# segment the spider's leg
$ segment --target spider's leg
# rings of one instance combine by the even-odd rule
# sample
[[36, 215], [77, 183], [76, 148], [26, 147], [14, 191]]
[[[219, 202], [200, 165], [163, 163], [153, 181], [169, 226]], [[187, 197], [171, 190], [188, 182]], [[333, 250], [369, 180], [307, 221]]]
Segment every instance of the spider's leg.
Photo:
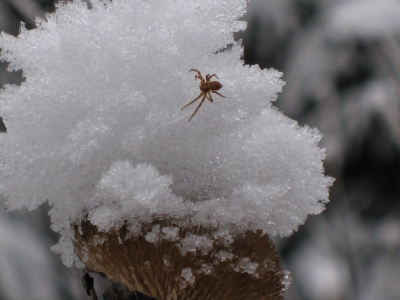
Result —
[[193, 117], [199, 109], [200, 107], [203, 103], [207, 95], [208, 94], [205, 94], [202, 99], [200, 103], [190, 118], [189, 121], [190, 122]]
[[205, 92], [201, 92], [198, 97], [193, 100], [184, 106], [179, 110], [181, 110], [193, 103], [197, 100], [202, 96], [203, 96]]
[[218, 80], [219, 78], [216, 74], [212, 74], [212, 75], [207, 74], [206, 77], [207, 80], [209, 80], [213, 77], [216, 77]]
[[202, 84], [206, 83], [205, 82], [203, 78], [198, 76], [197, 74], [195, 77], [195, 81], [196, 79], [200, 79], [201, 83]]
[[213, 101], [210, 91], [209, 91], [205, 94], [207, 95], [207, 99], [211, 102], [213, 102]]
[[211, 92], [217, 94], [222, 97], [225, 98], [226, 98], [226, 97], [217, 92], [212, 90]]
[[200, 72], [201, 71], [199, 71], [196, 69], [191, 69], [189, 72], [193, 71], [198, 73], [199, 74], [195, 76], [195, 79], [197, 79], [197, 78], [201, 80], [203, 84], [204, 80]]
[[189, 72], [193, 71], [196, 72], [201, 76], [200, 70], [199, 72], [197, 69], [192, 69], [190, 70], [189, 71]]

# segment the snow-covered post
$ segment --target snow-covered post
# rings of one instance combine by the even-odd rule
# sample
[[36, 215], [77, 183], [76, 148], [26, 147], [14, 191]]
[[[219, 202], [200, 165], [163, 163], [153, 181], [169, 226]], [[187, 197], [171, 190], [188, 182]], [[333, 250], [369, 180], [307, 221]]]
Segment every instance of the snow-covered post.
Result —
[[[67, 266], [86, 267], [143, 294], [159, 299], [210, 299], [265, 299], [282, 299], [285, 277], [269, 235], [289, 236], [311, 214], [318, 214], [324, 209], [332, 179], [323, 175], [322, 160], [326, 154], [317, 146], [320, 136], [317, 130], [300, 127], [271, 106], [283, 86], [279, 72], [243, 65], [241, 45], [233, 40], [233, 32], [245, 29], [245, 23], [237, 20], [246, 12], [247, 0], [119, 0], [107, 1], [93, 0], [90, 10], [82, 1], [59, 6], [55, 13], [47, 16], [47, 20], [37, 20], [37, 29], [28, 31], [23, 26], [17, 38], [2, 33], [0, 41], [1, 59], [10, 62], [10, 70], [22, 69], [25, 79], [21, 86], [6, 86], [0, 93], [1, 114], [8, 132], [1, 134], [1, 193], [6, 196], [8, 209], [35, 208], [47, 200], [51, 206], [52, 228], [61, 234], [60, 242], [53, 247]], [[183, 110], [179, 109], [210, 88], [206, 85], [199, 88], [200, 74], [190, 69], [200, 70], [203, 76], [217, 74], [209, 80], [223, 84], [218, 91], [225, 99], [214, 93], [205, 94], [204, 103], [189, 123], [189, 119], [201, 99]]]

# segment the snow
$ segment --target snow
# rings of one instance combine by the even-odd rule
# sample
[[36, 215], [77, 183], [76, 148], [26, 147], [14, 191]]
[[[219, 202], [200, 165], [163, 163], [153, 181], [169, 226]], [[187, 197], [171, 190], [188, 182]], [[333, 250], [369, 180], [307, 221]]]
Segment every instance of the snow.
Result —
[[[215, 1], [179, 1], [167, 0], [137, 1], [117, 0], [112, 2], [94, 1], [92, 10], [80, 1], [59, 6], [55, 13], [46, 16], [47, 20], [37, 20], [37, 29], [28, 31], [22, 26], [20, 35], [16, 38], [3, 33], [0, 39], [1, 59], [10, 62], [9, 71], [22, 69], [25, 80], [20, 87], [8, 85], [0, 93], [1, 113], [8, 131], [0, 136], [1, 150], [1, 193], [7, 197], [7, 209], [14, 210], [24, 207], [34, 209], [46, 201], [51, 205], [52, 228], [61, 234], [60, 242], [52, 248], [61, 255], [65, 264], [69, 266], [80, 262], [73, 252], [70, 225], [87, 218], [102, 231], [117, 229], [126, 223], [132, 236], [141, 234], [142, 226], [156, 220], [173, 219], [175, 226], [155, 225], [145, 239], [155, 243], [161, 239], [176, 240], [180, 228], [190, 221], [191, 225], [219, 228], [214, 236], [194, 236], [181, 241], [182, 253], [199, 250], [205, 254], [218, 238], [228, 245], [234, 235], [247, 230], [260, 230], [271, 235], [287, 236], [304, 223], [308, 215], [320, 213], [328, 201], [328, 189], [333, 180], [323, 174], [324, 150], [317, 147], [321, 136], [317, 130], [298, 126], [296, 122], [284, 116], [270, 105], [282, 88], [281, 73], [275, 70], [243, 65], [241, 45], [233, 40], [233, 33], [245, 29], [245, 23], [237, 20], [245, 13], [247, 0]], [[190, 123], [188, 119], [195, 107], [179, 109], [201, 93], [191, 68], [199, 69], [203, 75], [216, 73], [223, 87], [220, 91], [226, 98], [215, 96], [213, 103], [206, 101]], [[255, 266], [245, 265], [244, 270], [251, 273]], [[188, 271], [183, 276], [190, 282], [190, 275]]]
[[183, 288], [187, 285], [193, 285], [195, 281], [195, 276], [193, 274], [191, 269], [189, 268], [185, 268], [182, 270], [181, 277], [182, 277], [181, 286]]

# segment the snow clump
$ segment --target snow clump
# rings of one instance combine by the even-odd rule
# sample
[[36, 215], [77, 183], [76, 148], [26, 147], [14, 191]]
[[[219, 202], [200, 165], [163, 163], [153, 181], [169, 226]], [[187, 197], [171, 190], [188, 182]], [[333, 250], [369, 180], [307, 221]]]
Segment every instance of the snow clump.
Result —
[[[324, 209], [332, 179], [323, 175], [324, 151], [317, 146], [321, 136], [317, 130], [299, 127], [296, 122], [284, 116], [271, 106], [283, 86], [280, 71], [244, 65], [241, 59], [243, 48], [233, 38], [233, 33], [245, 29], [246, 23], [237, 20], [246, 12], [247, 0], [218, 1], [214, 0], [119, 0], [107, 1], [93, 0], [90, 9], [81, 1], [59, 5], [55, 13], [46, 15], [47, 20], [37, 19], [37, 29], [27, 30], [22, 26], [18, 38], [2, 33], [0, 38], [1, 60], [9, 62], [9, 71], [22, 69], [25, 80], [20, 86], [8, 85], [0, 92], [1, 114], [8, 132], [0, 134], [1, 170], [1, 193], [7, 197], [7, 209], [13, 210], [25, 207], [33, 210], [47, 200], [51, 206], [52, 228], [61, 234], [60, 243], [53, 248], [61, 254], [65, 264], [70, 266], [79, 261], [73, 252], [71, 224], [87, 219], [104, 232], [127, 224], [132, 235], [140, 234], [142, 225], [155, 219], [172, 218], [178, 225], [189, 220], [193, 225], [216, 226], [227, 242], [235, 232], [246, 230], [260, 230], [271, 235], [289, 236], [311, 214], [318, 214]], [[190, 69], [198, 69], [203, 75], [216, 73], [223, 87], [219, 91], [226, 99], [213, 94], [214, 103], [207, 100], [189, 123], [189, 118], [199, 102], [181, 110], [179, 109], [199, 95], [199, 83]], [[155, 242], [163, 237], [174, 240], [177, 235], [177, 227], [166, 228], [158, 226], [146, 238]], [[192, 238], [181, 242], [187, 247], [183, 252], [198, 248], [208, 252], [211, 241]], [[189, 282], [191, 274], [182, 274]]]

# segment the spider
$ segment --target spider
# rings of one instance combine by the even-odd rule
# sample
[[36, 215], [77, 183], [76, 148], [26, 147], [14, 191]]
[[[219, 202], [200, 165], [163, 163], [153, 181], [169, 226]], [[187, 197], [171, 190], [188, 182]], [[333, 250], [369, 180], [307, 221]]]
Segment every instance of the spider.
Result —
[[190, 105], [202, 97], [200, 104], [198, 106], [190, 118], [189, 123], [193, 117], [199, 109], [200, 107], [203, 103], [206, 98], [211, 102], [213, 102], [212, 96], [211, 93], [215, 93], [221, 97], [226, 98], [226, 97], [217, 92], [216, 91], [222, 88], [222, 84], [220, 82], [216, 81], [210, 81], [211, 78], [215, 76], [218, 80], [219, 79], [217, 75], [215, 74], [209, 75], [211, 74], [207, 74], [205, 81], [204, 79], [199, 71], [195, 69], [191, 69], [189, 72], [193, 71], [198, 73], [198, 75], [195, 75], [195, 80], [200, 79], [200, 83], [199, 87], [201, 92], [200, 92], [199, 96], [181, 108], [181, 110]]

